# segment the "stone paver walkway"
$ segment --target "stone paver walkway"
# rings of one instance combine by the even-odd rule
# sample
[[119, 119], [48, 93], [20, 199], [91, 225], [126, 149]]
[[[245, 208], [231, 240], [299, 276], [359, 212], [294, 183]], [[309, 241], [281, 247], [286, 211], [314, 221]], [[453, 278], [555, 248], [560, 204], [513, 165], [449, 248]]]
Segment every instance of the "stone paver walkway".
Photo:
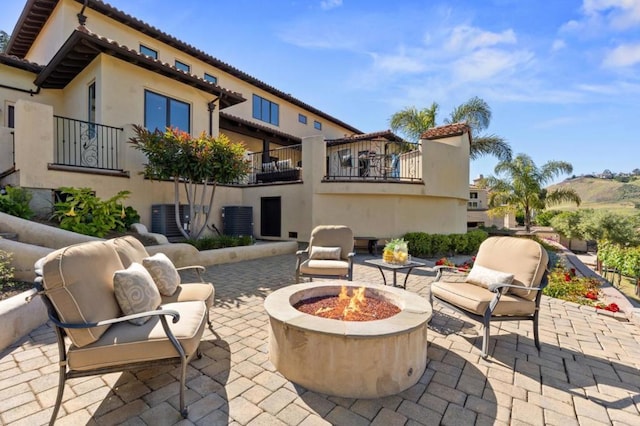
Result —
[[[183, 420], [178, 414], [177, 368], [167, 367], [69, 380], [57, 424], [200, 425], [419, 425], [509, 424], [514, 425], [640, 425], [640, 330], [637, 325], [598, 315], [577, 305], [543, 297], [540, 326], [542, 350], [538, 353], [533, 343], [531, 322], [504, 322], [492, 327], [491, 357], [485, 361], [479, 357], [480, 331], [479, 326], [436, 304], [429, 331], [428, 366], [419, 383], [400, 394], [381, 399], [359, 400], [332, 397], [308, 391], [284, 379], [269, 362], [267, 348], [267, 316], [263, 308], [263, 299], [272, 291], [293, 281], [295, 255], [285, 255], [207, 268], [207, 278], [216, 285], [216, 301], [211, 313], [215, 334], [206, 330], [202, 344], [204, 356], [189, 367], [187, 398], [190, 418]], [[0, 423], [12, 425], [37, 425], [47, 423], [54, 402], [57, 384], [57, 351], [54, 334], [48, 325], [43, 325], [13, 346], [0, 353]], [[408, 290], [427, 296], [433, 275], [425, 270], [415, 270], [408, 282]], [[374, 267], [362, 265], [366, 255], [357, 255], [355, 279], [381, 283], [380, 272]]]

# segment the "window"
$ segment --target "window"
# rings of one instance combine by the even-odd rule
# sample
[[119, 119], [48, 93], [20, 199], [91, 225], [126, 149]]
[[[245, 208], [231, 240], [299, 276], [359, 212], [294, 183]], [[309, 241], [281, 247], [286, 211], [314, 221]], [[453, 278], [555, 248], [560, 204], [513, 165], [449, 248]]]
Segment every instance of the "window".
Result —
[[476, 202], [469, 202], [468, 205], [469, 208], [478, 208], [478, 203]]
[[[87, 101], [88, 109], [87, 121], [90, 123], [96, 123], [96, 89], [95, 82], [92, 82], [88, 87], [88, 97]], [[95, 128], [95, 124], [89, 124], [89, 137], [92, 138], [95, 136], [96, 129]]]
[[279, 125], [279, 105], [270, 101], [259, 96], [254, 94], [253, 97], [253, 117], [259, 120], [264, 121], [277, 126]]
[[175, 60], [175, 68], [181, 71], [188, 73], [190, 72], [190, 65], [187, 64], [178, 60]]
[[301, 123], [306, 125], [307, 123], [307, 117], [305, 115], [301, 114], [299, 114], [298, 117], [298, 121]]
[[155, 50], [147, 47], [141, 44], [140, 47], [140, 53], [153, 58], [154, 59], [158, 59], [158, 52]]
[[314, 128], [318, 130], [322, 130], [322, 123], [321, 123], [318, 121], [314, 121]]
[[149, 91], [145, 91], [145, 127], [152, 131], [157, 129], [163, 131], [169, 126], [177, 128], [190, 134], [190, 105], [186, 103]]
[[470, 199], [477, 199], [478, 197], [478, 193], [476, 192], [471, 192], [470, 195]]
[[207, 73], [204, 73], [204, 80], [214, 84], [217, 84], [218, 80], [217, 77]]
[[15, 126], [15, 106], [13, 105], [8, 105], [7, 108], [7, 127], [10, 128], [14, 128]]

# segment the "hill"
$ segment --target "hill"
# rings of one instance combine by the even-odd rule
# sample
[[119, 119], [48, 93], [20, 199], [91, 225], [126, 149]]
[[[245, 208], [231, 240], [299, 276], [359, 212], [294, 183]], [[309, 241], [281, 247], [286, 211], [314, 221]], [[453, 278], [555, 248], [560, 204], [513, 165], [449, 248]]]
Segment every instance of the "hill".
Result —
[[[560, 188], [572, 188], [579, 194], [582, 200], [580, 208], [607, 209], [621, 213], [625, 213], [632, 214], [640, 212], [640, 180], [636, 179], [626, 183], [611, 179], [606, 179], [587, 177], [580, 177], [549, 186], [549, 189]], [[575, 210], [576, 206], [572, 204], [561, 204], [563, 205], [553, 206], [553, 209], [571, 210]]]

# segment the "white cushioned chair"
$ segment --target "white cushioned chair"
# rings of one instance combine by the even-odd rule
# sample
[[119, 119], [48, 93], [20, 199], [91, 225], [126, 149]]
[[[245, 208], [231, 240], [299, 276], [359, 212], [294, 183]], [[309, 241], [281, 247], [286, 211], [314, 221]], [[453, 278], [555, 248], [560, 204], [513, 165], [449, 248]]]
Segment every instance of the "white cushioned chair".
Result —
[[[513, 321], [528, 320], [533, 321], [533, 327], [535, 346], [540, 350], [538, 327], [539, 307], [543, 288], [547, 285], [547, 272], [548, 254], [540, 244], [530, 239], [513, 237], [490, 237], [481, 244], [472, 269], [464, 282], [460, 277], [458, 269], [445, 266], [437, 266], [437, 276], [431, 287], [431, 300], [442, 303], [483, 324], [482, 357], [487, 357], [491, 321]], [[442, 274], [449, 269], [452, 274]]]
[[352, 230], [346, 226], [336, 225], [323, 225], [315, 227], [312, 231], [308, 247], [304, 250], [297, 251], [296, 282], [300, 283], [302, 277], [307, 277], [311, 280], [315, 277], [345, 279], [351, 281], [353, 277], [354, 238]]
[[[178, 295], [160, 298], [160, 304], [156, 309], [124, 316], [114, 291], [114, 273], [126, 274], [117, 245], [123, 243], [123, 238], [118, 241], [96, 241], [74, 245], [57, 250], [36, 262], [36, 286], [46, 305], [57, 336], [59, 356], [59, 381], [57, 397], [50, 423], [54, 423], [58, 413], [67, 379], [114, 372], [170, 363], [179, 363], [181, 367], [180, 380], [180, 412], [186, 418], [187, 414], [184, 399], [187, 365], [194, 356], [200, 356], [199, 345], [207, 320], [209, 302], [213, 297], [212, 284], [179, 284]], [[149, 317], [142, 325], [133, 325], [130, 320]], [[69, 336], [70, 346], [65, 341], [65, 336]], [[189, 289], [195, 285], [200, 289]]]

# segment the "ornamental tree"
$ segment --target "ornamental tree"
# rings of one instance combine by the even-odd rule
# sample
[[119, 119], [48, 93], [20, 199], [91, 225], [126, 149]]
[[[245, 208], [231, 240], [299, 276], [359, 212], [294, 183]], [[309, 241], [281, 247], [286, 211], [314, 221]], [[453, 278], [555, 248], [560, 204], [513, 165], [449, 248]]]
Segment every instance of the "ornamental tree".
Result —
[[[206, 228], [211, 214], [217, 184], [227, 184], [236, 182], [249, 172], [249, 162], [244, 159], [245, 148], [243, 144], [231, 142], [229, 138], [222, 134], [216, 137], [208, 136], [204, 132], [196, 138], [175, 128], [168, 127], [164, 133], [158, 130], [152, 132], [141, 126], [133, 126], [136, 136], [128, 140], [134, 147], [144, 153], [148, 160], [142, 173], [146, 177], [153, 180], [171, 180], [174, 184], [174, 199], [176, 224], [185, 238], [198, 239]], [[181, 187], [184, 190], [190, 213], [189, 229], [184, 229], [181, 223], [179, 211]]]

